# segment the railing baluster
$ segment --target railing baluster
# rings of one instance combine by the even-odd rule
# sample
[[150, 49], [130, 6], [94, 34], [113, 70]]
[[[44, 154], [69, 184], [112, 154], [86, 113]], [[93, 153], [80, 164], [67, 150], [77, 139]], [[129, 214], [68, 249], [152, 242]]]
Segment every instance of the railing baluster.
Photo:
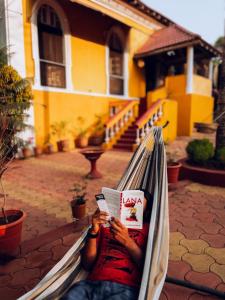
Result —
[[137, 129], [136, 132], [136, 144], [140, 144], [140, 138], [139, 133], [139, 129]]
[[141, 130], [141, 138], [143, 139], [145, 136], [145, 125]]
[[107, 126], [105, 133], [105, 143], [107, 144], [109, 141], [109, 129]]

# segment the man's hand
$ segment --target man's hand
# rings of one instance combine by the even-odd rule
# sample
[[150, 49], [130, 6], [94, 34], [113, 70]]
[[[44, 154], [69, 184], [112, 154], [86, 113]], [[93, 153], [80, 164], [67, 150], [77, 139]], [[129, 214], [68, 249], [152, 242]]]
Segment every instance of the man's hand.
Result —
[[95, 234], [99, 232], [100, 226], [102, 224], [106, 224], [109, 216], [106, 212], [99, 211], [99, 208], [92, 217], [92, 224], [91, 233]]
[[130, 237], [128, 231], [128, 229], [121, 223], [119, 219], [115, 218], [111, 221], [110, 222], [111, 226], [111, 230], [115, 239], [116, 240], [122, 244], [123, 246], [127, 247], [129, 244], [134, 242]]
[[136, 243], [129, 235], [128, 229], [117, 219], [116, 218], [111, 221], [110, 222], [111, 226], [111, 230], [113, 233], [115, 240], [122, 244], [128, 251], [131, 256], [133, 260], [139, 267], [143, 267], [143, 260], [144, 256], [142, 251]]

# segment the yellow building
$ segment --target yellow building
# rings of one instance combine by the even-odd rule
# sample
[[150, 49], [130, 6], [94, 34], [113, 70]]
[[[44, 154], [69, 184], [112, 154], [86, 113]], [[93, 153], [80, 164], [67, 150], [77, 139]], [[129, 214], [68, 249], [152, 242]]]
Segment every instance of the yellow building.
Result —
[[[166, 140], [174, 140], [177, 135], [191, 135], [195, 122], [212, 122], [213, 109], [212, 86], [212, 58], [218, 56], [218, 52], [197, 35], [189, 32], [177, 25], [171, 20], [148, 7], [140, 1], [114, 0], [20, 0], [5, 1], [0, 0], [1, 7], [5, 6], [5, 14], [1, 21], [5, 30], [0, 36], [0, 45], [9, 45], [9, 50], [12, 54], [8, 63], [14, 66], [22, 76], [30, 78], [33, 84], [34, 104], [30, 110], [29, 123], [34, 126], [36, 144], [42, 145], [51, 132], [51, 126], [64, 120], [68, 125], [64, 138], [69, 138], [72, 148], [73, 132], [79, 125], [82, 116], [82, 127], [87, 129], [90, 135], [96, 123], [96, 115], [101, 117], [105, 125], [105, 147], [131, 148], [141, 140], [152, 125], [170, 122], [163, 132]], [[52, 142], [56, 141], [57, 137], [52, 137]]]

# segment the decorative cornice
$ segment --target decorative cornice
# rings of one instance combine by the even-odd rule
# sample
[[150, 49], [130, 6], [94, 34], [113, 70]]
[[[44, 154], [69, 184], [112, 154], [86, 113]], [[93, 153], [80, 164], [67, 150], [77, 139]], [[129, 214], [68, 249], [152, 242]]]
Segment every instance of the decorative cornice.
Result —
[[108, 8], [123, 15], [136, 21], [140, 24], [140, 23], [150, 29], [157, 30], [161, 28], [159, 25], [155, 24], [149, 20], [145, 17], [143, 15], [143, 18], [140, 14], [136, 13], [127, 7], [120, 3], [113, 0], [89, 0], [92, 2], [96, 3], [100, 5]]

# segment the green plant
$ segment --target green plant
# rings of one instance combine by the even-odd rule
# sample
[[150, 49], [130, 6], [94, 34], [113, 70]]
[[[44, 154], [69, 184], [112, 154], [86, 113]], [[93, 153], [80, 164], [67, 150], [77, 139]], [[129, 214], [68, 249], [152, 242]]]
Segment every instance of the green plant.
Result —
[[169, 165], [173, 165], [173, 164], [178, 162], [179, 158], [179, 154], [178, 151], [172, 151], [174, 152], [170, 151], [168, 151], [166, 152], [167, 160], [167, 164]]
[[194, 139], [196, 140], [191, 141], [186, 148], [187, 153], [190, 160], [190, 161], [198, 164], [199, 163], [201, 164], [206, 162], [214, 156], [214, 149], [213, 145], [208, 139], [204, 139], [200, 140]]
[[74, 205], [80, 205], [85, 204], [86, 200], [85, 197], [86, 195], [87, 181], [85, 181], [81, 183], [74, 183], [73, 187], [69, 190], [69, 191], [73, 193], [71, 204]]
[[77, 126], [72, 129], [71, 132], [75, 139], [76, 138], [81, 137], [85, 137], [87, 135], [87, 131], [89, 130], [85, 129], [84, 128], [85, 120], [82, 116], [78, 116], [77, 119], [77, 123], [76, 121]]
[[8, 168], [10, 163], [14, 158], [21, 140], [18, 136], [18, 132], [23, 130], [28, 126], [25, 122], [25, 118], [26, 116], [25, 111], [29, 108], [31, 104], [32, 94], [31, 86], [28, 80], [22, 79], [14, 68], [3, 64], [2, 68], [0, 64], [0, 184], [2, 188], [4, 200], [2, 208], [3, 216], [5, 216], [5, 223], [8, 223], [7, 219], [4, 212], [4, 208], [6, 201], [6, 194], [5, 194], [2, 182], [2, 177], [5, 172]]
[[50, 143], [51, 139], [51, 135], [49, 134], [48, 133], [45, 137], [44, 142], [44, 146], [48, 146]]
[[68, 128], [68, 123], [65, 121], [58, 121], [60, 122], [56, 122], [51, 125], [52, 134], [58, 136], [56, 137], [60, 140], [64, 139], [67, 132]]
[[225, 147], [223, 147], [219, 148], [216, 152], [216, 159], [220, 162], [225, 165]]
[[104, 117], [106, 116], [102, 115], [95, 115], [96, 119], [96, 123], [94, 125], [94, 130], [93, 130], [91, 135], [94, 136], [100, 136], [104, 134], [104, 129], [105, 131], [104, 124]]

